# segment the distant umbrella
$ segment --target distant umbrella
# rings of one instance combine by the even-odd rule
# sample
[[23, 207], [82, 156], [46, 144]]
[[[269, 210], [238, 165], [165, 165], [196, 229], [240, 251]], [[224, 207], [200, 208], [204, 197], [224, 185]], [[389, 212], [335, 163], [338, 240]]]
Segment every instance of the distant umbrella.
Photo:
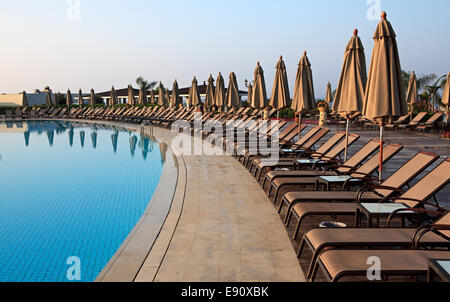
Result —
[[91, 89], [90, 94], [90, 96], [89, 100], [90, 106], [94, 106], [96, 102], [95, 101], [95, 94], [94, 89]]
[[168, 89], [165, 89], [165, 95], [164, 95], [166, 100], [166, 104], [170, 106], [171, 106], [171, 103], [169, 91]]
[[47, 135], [48, 141], [50, 146], [53, 146], [54, 138], [54, 132], [53, 130], [49, 130], [48, 132], [47, 130]]
[[201, 100], [198, 88], [198, 83], [196, 78], [194, 75], [194, 78], [192, 82], [192, 84], [189, 91], [188, 102], [190, 105], [195, 107], [201, 103]]
[[402, 75], [396, 39], [396, 35], [389, 21], [386, 20], [386, 13], [382, 12], [382, 19], [378, 25], [374, 37], [374, 46], [368, 78], [363, 111], [364, 116], [370, 120], [379, 123], [380, 127], [380, 169], [379, 174], [380, 182], [382, 179], [383, 141], [383, 128], [386, 123], [396, 117], [402, 116], [407, 114], [407, 106], [403, 89]]
[[119, 133], [117, 130], [115, 133], [111, 135], [111, 139], [114, 153], [117, 153], [118, 139]]
[[52, 98], [51, 91], [50, 89], [46, 89], [46, 106], [48, 107], [52, 106]]
[[135, 101], [134, 90], [132, 86], [133, 85], [128, 85], [128, 104], [133, 106], [134, 104], [135, 106]]
[[155, 96], [154, 91], [155, 90], [151, 90], [150, 95], [150, 104], [156, 104]]
[[239, 93], [237, 81], [236, 76], [234, 72], [231, 72], [229, 78], [229, 83], [226, 96], [226, 104], [228, 108], [236, 108], [240, 106], [241, 100]]
[[92, 132], [91, 135], [91, 139], [93, 148], [96, 149], [97, 145], [97, 134], [96, 132]]
[[445, 105], [446, 105], [446, 115], [447, 115], [446, 119], [447, 125], [449, 122], [449, 112], [450, 94], [450, 72], [449, 72], [446, 77], [446, 84], [444, 88], [441, 103]]
[[346, 119], [346, 145], [344, 159], [346, 162], [348, 153], [348, 143], [350, 120], [355, 113], [361, 113], [363, 107], [365, 90], [367, 79], [366, 62], [363, 44], [358, 36], [358, 31], [356, 28], [352, 37], [346, 47], [342, 69], [337, 89], [334, 98], [332, 111], [338, 113]]
[[408, 109], [412, 120], [412, 115], [415, 102], [416, 103], [418, 96], [417, 84], [415, 72], [413, 71], [409, 79], [409, 83], [408, 88], [406, 95], [406, 101], [408, 105]]
[[220, 110], [225, 104], [225, 93], [224, 80], [221, 73], [219, 71], [218, 77], [216, 81], [216, 84], [214, 98], [214, 105], [216, 105]]
[[114, 86], [113, 86], [111, 90], [109, 104], [107, 105], [113, 106], [117, 104], [117, 96]]
[[83, 106], [83, 96], [82, 91], [83, 90], [79, 89], [78, 98], [78, 104], [80, 107]]
[[74, 132], [73, 128], [70, 128], [68, 132], [69, 142], [69, 144], [72, 148], [73, 144], [74, 136]]
[[181, 99], [179, 95], [179, 90], [177, 81], [175, 80], [173, 84], [173, 87], [171, 97], [171, 104], [173, 107], [177, 107], [180, 105], [182, 105], [182, 103]]
[[27, 95], [25, 91], [23, 91], [22, 96], [22, 106], [24, 107], [28, 107], [29, 105]]
[[140, 141], [140, 145], [142, 149], [142, 154], [145, 161], [147, 159], [148, 153], [152, 151], [150, 147], [150, 140], [142, 135], [141, 136]]
[[24, 134], [25, 144], [27, 148], [29, 145], [30, 135], [30, 131], [25, 131]]
[[208, 84], [206, 90], [205, 105], [209, 108], [211, 108], [214, 104], [214, 88], [215, 90], [214, 84], [214, 80], [211, 74], [210, 75], [208, 79]]
[[85, 140], [85, 132], [83, 131], [80, 132], [80, 137], [81, 147], [84, 148]]
[[[281, 55], [276, 67], [276, 73], [273, 86], [271, 98], [269, 104], [272, 107], [277, 110], [283, 109], [284, 108], [290, 106], [290, 95], [288, 82], [286, 68], [285, 64]], [[279, 110], [278, 115], [279, 117]]]
[[312, 110], [314, 107], [315, 97], [314, 93], [313, 80], [311, 66], [306, 51], [305, 51], [298, 64], [298, 66], [295, 84], [293, 100], [291, 106], [294, 111], [299, 113], [299, 136], [301, 131], [302, 115], [303, 110]]
[[139, 104], [142, 105], [146, 105], [147, 103], [147, 91], [144, 85], [143, 84], [140, 88], [139, 93]]
[[256, 109], [262, 109], [266, 107], [267, 105], [267, 95], [265, 81], [264, 76], [264, 72], [258, 61], [254, 73], [254, 85], [251, 100], [251, 106]]
[[133, 157], [134, 157], [137, 145], [137, 141], [138, 141], [137, 137], [133, 135], [134, 136], [130, 137], [130, 152], [132, 156]]
[[165, 90], [163, 85], [162, 82], [160, 82], [158, 92], [158, 105], [163, 106], [167, 106], [167, 101], [165, 95]]
[[70, 89], [68, 89], [66, 97], [66, 106], [69, 107], [73, 105], [73, 99]]
[[325, 102], [330, 106], [333, 100], [332, 90], [331, 87], [331, 83], [329, 82], [328, 81], [327, 86], [325, 98]]
[[254, 86], [250, 83], [249, 82], [247, 89], [248, 87], [248, 94], [247, 101], [250, 106], [252, 103], [253, 87]]

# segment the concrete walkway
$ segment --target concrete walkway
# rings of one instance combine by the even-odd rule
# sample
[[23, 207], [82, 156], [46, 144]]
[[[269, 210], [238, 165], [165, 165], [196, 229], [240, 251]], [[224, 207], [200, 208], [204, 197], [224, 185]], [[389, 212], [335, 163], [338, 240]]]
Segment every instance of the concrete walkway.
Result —
[[[137, 276], [136, 281], [174, 282], [178, 281], [195, 282], [199, 281], [218, 282], [263, 281], [304, 281], [304, 276], [285, 229], [275, 209], [258, 184], [246, 169], [234, 157], [224, 156], [177, 156], [180, 167], [179, 183], [178, 187], [183, 190], [176, 193], [173, 208], [158, 239]], [[155, 136], [162, 141], [170, 142], [174, 135], [167, 130], [155, 129]]]

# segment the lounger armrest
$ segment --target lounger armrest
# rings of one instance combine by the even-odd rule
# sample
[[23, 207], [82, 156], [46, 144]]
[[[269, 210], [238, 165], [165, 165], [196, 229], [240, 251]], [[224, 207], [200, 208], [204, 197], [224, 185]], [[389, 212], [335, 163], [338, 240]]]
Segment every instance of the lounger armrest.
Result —
[[310, 153], [311, 156], [320, 157], [325, 157], [325, 154], [321, 152], [313, 151], [305, 151], [309, 153]]
[[379, 185], [369, 185], [360, 189], [357, 194], [357, 202], [360, 202], [361, 200], [363, 195], [367, 192], [373, 192], [376, 190], [390, 190], [399, 193], [403, 193], [404, 191], [400, 189], [394, 187]]
[[405, 208], [403, 209], [399, 209], [392, 212], [389, 216], [387, 220], [387, 227], [390, 227], [390, 224], [393, 218], [397, 216], [399, 214], [403, 212], [414, 212], [428, 214], [435, 216], [439, 216], [443, 214], [442, 213], [441, 211], [435, 211], [422, 208]]
[[386, 199], [389, 200], [392, 202], [407, 201], [411, 201], [416, 202], [423, 205], [427, 205], [432, 207], [440, 211], [444, 212], [448, 211], [444, 208], [440, 207], [440, 206], [430, 202], [412, 198], [398, 197], [394, 198], [390, 198]]
[[300, 145], [293, 143], [292, 146], [297, 147], [296, 150], [304, 150], [306, 152], [311, 151], [313, 152], [316, 151], [311, 148], [307, 148], [303, 147]]
[[352, 179], [363, 179], [361, 178], [368, 179], [374, 179], [371, 174], [369, 174], [361, 172], [353, 171], [355, 172], [351, 172], [351, 174], [355, 174], [359, 176], [353, 176]]
[[346, 173], [350, 173], [355, 170], [355, 167], [345, 165], [341, 165], [335, 164], [336, 165], [331, 165], [326, 168], [325, 171], [334, 170], [335, 170], [339, 168], [346, 168], [350, 170]]
[[443, 233], [439, 232], [439, 230], [442, 230], [447, 228], [450, 229], [450, 226], [446, 225], [442, 228], [439, 227], [442, 225], [436, 225], [431, 221], [432, 222], [427, 222], [425, 223], [420, 227], [416, 230], [412, 237], [412, 245], [414, 249], [419, 249], [420, 247], [420, 242], [424, 235], [425, 235], [430, 232], [432, 232], [448, 240], [450, 240], [450, 238], [444, 235]]
[[354, 180], [358, 180], [362, 182], [371, 182], [373, 178], [369, 175], [369, 176], [356, 177], [354, 176], [346, 180], [343, 185], [342, 190], [345, 191], [349, 188], [352, 181]]

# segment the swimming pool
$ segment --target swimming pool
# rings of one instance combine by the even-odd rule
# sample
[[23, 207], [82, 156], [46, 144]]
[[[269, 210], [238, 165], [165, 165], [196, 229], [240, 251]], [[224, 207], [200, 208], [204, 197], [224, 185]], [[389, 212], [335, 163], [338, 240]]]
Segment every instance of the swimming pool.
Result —
[[[61, 121], [41, 121], [24, 123], [0, 122], [0, 282], [57, 282], [70, 281], [67, 276], [81, 276], [81, 281], [93, 281], [106, 265], [144, 213], [160, 180], [163, 167], [163, 156], [157, 143], [136, 133], [120, 128], [98, 124], [76, 123]], [[79, 275], [72, 274], [80, 263]]]

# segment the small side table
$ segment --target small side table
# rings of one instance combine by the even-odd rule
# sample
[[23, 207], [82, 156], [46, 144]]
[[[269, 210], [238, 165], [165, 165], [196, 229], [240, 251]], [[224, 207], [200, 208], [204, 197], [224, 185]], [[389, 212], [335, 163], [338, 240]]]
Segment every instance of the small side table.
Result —
[[444, 282], [450, 282], [450, 260], [430, 259], [428, 263], [428, 268], [427, 281], [430, 282], [435, 282], [439, 281]]
[[[373, 219], [376, 219], [376, 227], [380, 227], [380, 219], [384, 218], [386, 219], [395, 211], [402, 209], [406, 209], [410, 208], [406, 205], [401, 203], [359, 203], [356, 210], [355, 221], [355, 225], [360, 227], [360, 219], [363, 214], [367, 219], [369, 228], [373, 227]], [[402, 220], [402, 227], [405, 227], [405, 219], [408, 218], [419, 218], [420, 213], [412, 211], [405, 211], [397, 214]], [[416, 219], [416, 223], [418, 220]], [[417, 222], [416, 225], [417, 228]]]
[[349, 181], [351, 184], [355, 184], [355, 185], [362, 182], [362, 180], [358, 179], [354, 179], [353, 180], [351, 176], [343, 175], [340, 175], [336, 176], [320, 176], [318, 179], [318, 186], [323, 186], [327, 192], [328, 191], [329, 191], [331, 186], [335, 186], [339, 185], [343, 186], [345, 182]]
[[311, 166], [311, 167], [315, 164], [321, 161], [319, 160], [321, 159], [298, 159], [294, 161], [294, 170], [302, 170], [301, 167], [307, 166]]

